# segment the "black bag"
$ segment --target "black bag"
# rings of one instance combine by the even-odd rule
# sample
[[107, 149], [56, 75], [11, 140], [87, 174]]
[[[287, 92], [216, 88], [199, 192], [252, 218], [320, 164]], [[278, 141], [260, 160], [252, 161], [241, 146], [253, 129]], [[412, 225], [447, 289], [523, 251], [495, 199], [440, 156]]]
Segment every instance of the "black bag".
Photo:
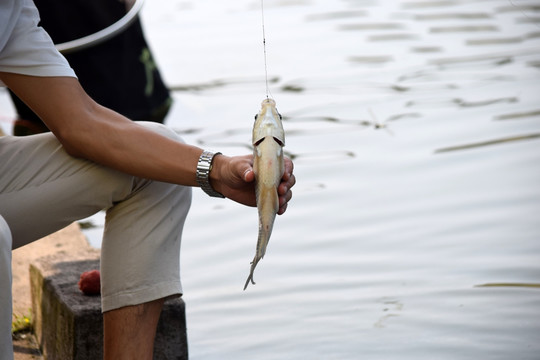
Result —
[[[88, 48], [64, 55], [74, 70], [85, 91], [98, 103], [116, 111], [133, 120], [141, 120], [163, 122], [172, 102], [169, 91], [162, 80], [160, 74], [145, 40], [140, 21], [138, 17], [126, 30], [106, 41]], [[41, 20], [40, 24], [49, 34], [56, 44], [62, 43], [83, 37], [101, 30], [114, 23], [126, 14], [126, 5], [117, 0], [35, 0], [35, 4], [40, 12]], [[37, 122], [42, 122], [36, 115], [12, 94], [13, 101], [21, 119]]]

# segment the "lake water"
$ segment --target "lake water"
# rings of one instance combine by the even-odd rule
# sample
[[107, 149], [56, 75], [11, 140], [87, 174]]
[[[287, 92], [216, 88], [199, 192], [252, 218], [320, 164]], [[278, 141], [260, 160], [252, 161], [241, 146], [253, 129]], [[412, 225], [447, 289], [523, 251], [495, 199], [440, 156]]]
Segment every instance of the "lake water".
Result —
[[[194, 202], [185, 229], [181, 255], [191, 359], [540, 359], [540, 4], [535, 0], [412, 0], [408, 1], [358, 0], [265, 0], [265, 25], [271, 94], [284, 118], [287, 152], [295, 161], [296, 187], [287, 213], [277, 219], [267, 253], [255, 271], [255, 285], [242, 290], [254, 254], [258, 224], [256, 210], [194, 192]], [[265, 96], [260, 2], [255, 0], [219, 1], [187, 1], [155, 0], [146, 2], [142, 15], [147, 36], [167, 83], [174, 89], [175, 104], [166, 122], [191, 143], [231, 155], [249, 153], [253, 118]], [[3, 105], [1, 115], [3, 128], [14, 111]], [[99, 247], [99, 229], [87, 231], [91, 242]], [[0, 104], [8, 104], [3, 91]]]

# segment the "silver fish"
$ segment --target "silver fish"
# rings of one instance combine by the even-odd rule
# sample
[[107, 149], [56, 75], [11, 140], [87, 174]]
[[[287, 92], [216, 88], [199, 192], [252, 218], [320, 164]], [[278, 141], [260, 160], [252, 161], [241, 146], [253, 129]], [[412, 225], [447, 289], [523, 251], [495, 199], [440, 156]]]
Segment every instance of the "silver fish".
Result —
[[277, 190], [284, 172], [283, 147], [285, 144], [285, 136], [281, 120], [281, 115], [277, 112], [275, 101], [268, 98], [262, 101], [260, 112], [255, 117], [252, 141], [254, 148], [254, 161], [253, 168], [255, 175], [256, 197], [259, 219], [259, 230], [255, 256], [251, 264], [250, 274], [245, 283], [244, 290], [246, 289], [250, 281], [254, 285], [253, 274], [256, 266], [260, 259], [264, 257], [271, 234], [275, 217], [279, 209], [279, 198]]

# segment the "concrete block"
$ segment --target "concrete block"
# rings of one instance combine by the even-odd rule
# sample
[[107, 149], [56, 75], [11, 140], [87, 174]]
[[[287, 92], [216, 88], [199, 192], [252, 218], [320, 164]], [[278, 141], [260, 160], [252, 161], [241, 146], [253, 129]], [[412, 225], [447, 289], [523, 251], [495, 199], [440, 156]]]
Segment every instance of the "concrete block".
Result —
[[[99, 268], [99, 259], [69, 261], [64, 254], [61, 258], [54, 256], [39, 258], [30, 265], [30, 276], [32, 305], [34, 316], [34, 327], [36, 336], [46, 360], [68, 360], [75, 359], [80, 360], [101, 359], [103, 355], [103, 323], [101, 309], [100, 296], [88, 296], [81, 293], [77, 285], [81, 273]], [[163, 359], [188, 360], [185, 314], [185, 304], [181, 298], [166, 300], [159, 322], [155, 341], [154, 354], [154, 359]]]

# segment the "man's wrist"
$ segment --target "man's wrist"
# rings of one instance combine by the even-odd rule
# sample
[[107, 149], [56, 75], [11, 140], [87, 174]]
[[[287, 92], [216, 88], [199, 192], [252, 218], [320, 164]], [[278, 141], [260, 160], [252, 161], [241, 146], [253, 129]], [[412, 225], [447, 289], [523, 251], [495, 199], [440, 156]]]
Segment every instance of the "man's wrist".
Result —
[[216, 171], [212, 172], [214, 168], [213, 162], [216, 156], [221, 155], [221, 153], [213, 153], [206, 150], [200, 155], [199, 159], [196, 172], [196, 178], [197, 182], [203, 191], [205, 191], [209, 196], [214, 197], [225, 198], [222, 194], [215, 190], [211, 183], [211, 179], [215, 180]]
[[219, 185], [220, 177], [220, 169], [223, 162], [224, 155], [220, 152], [216, 152], [213, 158], [212, 165], [212, 170], [209, 175], [209, 181], [213, 189], [217, 189], [217, 185]]

